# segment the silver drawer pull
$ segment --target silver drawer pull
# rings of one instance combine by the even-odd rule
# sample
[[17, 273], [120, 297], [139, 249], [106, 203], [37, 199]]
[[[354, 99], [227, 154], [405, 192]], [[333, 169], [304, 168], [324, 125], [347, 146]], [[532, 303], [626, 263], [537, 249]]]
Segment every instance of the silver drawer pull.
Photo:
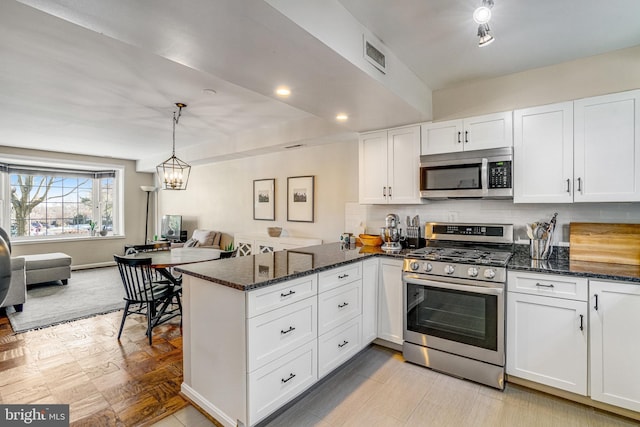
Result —
[[295, 330], [296, 329], [292, 326], [290, 326], [288, 330], [284, 331], [286, 330], [281, 330], [281, 333], [282, 335], [287, 334]]
[[281, 379], [281, 383], [285, 383], [289, 381], [295, 377], [296, 375], [294, 373], [290, 373], [289, 377], [285, 379], [283, 378]]
[[347, 306], [348, 306], [348, 302], [344, 302], [343, 304], [338, 304], [338, 308], [343, 308]]
[[554, 288], [554, 285], [552, 284], [547, 285], [539, 283], [535, 283], [537, 284], [534, 286], [541, 287], [550, 288]]
[[281, 293], [281, 298], [282, 298], [295, 294], [295, 291], [291, 290], [289, 292], [285, 294], [283, 293]]
[[343, 340], [343, 343], [339, 344], [338, 345], [339, 348], [341, 348], [347, 345], [349, 342], [345, 340]]
[[340, 275], [339, 274], [338, 279], [341, 279], [349, 277], [349, 275], [347, 274], [343, 274], [345, 275]]

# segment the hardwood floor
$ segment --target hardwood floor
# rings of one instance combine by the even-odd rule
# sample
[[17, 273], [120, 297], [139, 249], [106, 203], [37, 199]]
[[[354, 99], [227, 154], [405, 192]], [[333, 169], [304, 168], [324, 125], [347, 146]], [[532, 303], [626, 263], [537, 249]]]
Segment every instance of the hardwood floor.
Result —
[[[120, 342], [116, 339], [121, 311], [39, 330], [14, 335], [6, 315], [0, 315], [0, 403], [70, 403], [71, 426], [110, 426], [201, 427], [216, 426], [178, 394], [182, 378], [182, 340], [178, 320], [154, 329], [153, 346], [149, 346], [146, 339], [144, 317], [129, 316]], [[384, 427], [449, 426], [594, 426], [635, 426], [639, 423], [508, 383], [504, 392], [438, 373], [403, 361], [400, 353], [372, 345], [268, 423], [268, 427], [329, 426], [380, 426]]]
[[145, 333], [145, 319], [141, 316], [128, 316], [120, 342], [116, 339], [122, 312], [117, 312], [14, 335], [5, 313], [0, 316], [0, 402], [16, 404], [25, 403], [69, 403], [71, 426], [127, 426], [148, 425], [187, 406], [188, 402], [179, 395], [182, 378], [182, 340], [179, 321], [154, 328], [153, 346], [149, 346]]

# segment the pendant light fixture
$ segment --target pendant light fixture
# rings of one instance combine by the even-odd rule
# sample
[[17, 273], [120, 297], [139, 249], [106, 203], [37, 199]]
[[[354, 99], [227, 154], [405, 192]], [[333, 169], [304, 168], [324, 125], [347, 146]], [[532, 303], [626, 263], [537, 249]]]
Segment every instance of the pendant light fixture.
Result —
[[482, 6], [479, 7], [474, 11], [473, 16], [474, 21], [479, 24], [478, 30], [479, 44], [478, 42], [479, 47], [483, 47], [489, 45], [494, 41], [494, 37], [490, 32], [490, 28], [488, 23], [491, 18], [491, 9], [494, 4], [494, 0], [482, 0]]
[[156, 167], [158, 176], [162, 187], [160, 188], [167, 190], [186, 190], [190, 172], [191, 166], [185, 162], [176, 157], [175, 152], [175, 129], [181, 115], [181, 110], [188, 106], [182, 102], [174, 104], [178, 107], [178, 111], [173, 113], [173, 139], [172, 156], [168, 159], [160, 164]]

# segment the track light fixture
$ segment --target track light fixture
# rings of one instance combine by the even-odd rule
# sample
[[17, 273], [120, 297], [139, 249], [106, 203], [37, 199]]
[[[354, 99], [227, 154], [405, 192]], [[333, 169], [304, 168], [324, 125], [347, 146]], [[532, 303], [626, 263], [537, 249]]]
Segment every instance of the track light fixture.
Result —
[[490, 32], [490, 28], [488, 24], [491, 18], [491, 9], [494, 4], [494, 0], [483, 0], [482, 5], [475, 10], [473, 14], [473, 18], [475, 22], [479, 24], [478, 30], [479, 44], [478, 42], [479, 47], [483, 47], [489, 45], [494, 41], [494, 37]]

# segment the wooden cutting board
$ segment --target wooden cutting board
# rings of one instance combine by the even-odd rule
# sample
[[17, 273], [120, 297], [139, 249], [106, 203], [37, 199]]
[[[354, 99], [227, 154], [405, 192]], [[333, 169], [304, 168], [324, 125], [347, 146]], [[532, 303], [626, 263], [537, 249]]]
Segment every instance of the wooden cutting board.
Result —
[[633, 265], [640, 265], [640, 224], [591, 223], [572, 223], [570, 225], [570, 260]]

